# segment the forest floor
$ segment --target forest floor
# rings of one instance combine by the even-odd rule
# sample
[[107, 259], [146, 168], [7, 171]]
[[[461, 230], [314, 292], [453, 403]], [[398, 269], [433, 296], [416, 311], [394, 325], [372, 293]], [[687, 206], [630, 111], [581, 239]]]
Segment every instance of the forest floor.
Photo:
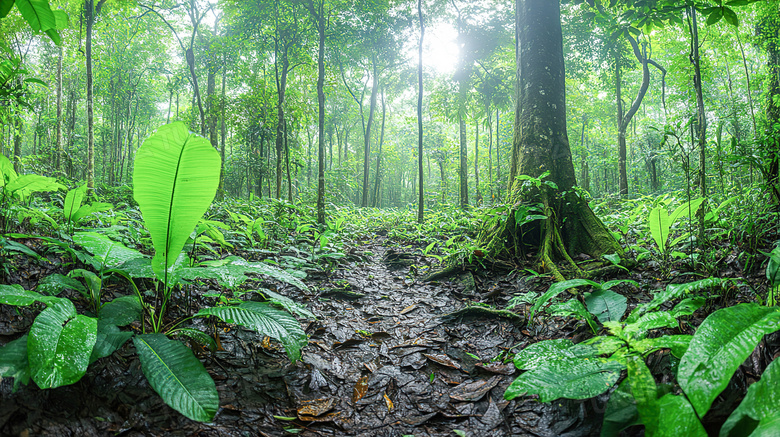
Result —
[[[577, 342], [593, 335], [582, 320], [544, 316], [526, 324], [527, 305], [523, 303], [511, 309], [516, 316], [488, 311], [506, 308], [512, 296], [545, 292], [552, 279], [521, 274], [522, 270], [502, 271], [487, 269], [465, 271], [440, 281], [425, 282], [415, 273], [430, 262], [417, 250], [400, 248], [380, 236], [352, 250], [335, 267], [308, 274], [309, 292], [286, 285], [275, 290], [306, 306], [318, 319], [301, 322], [310, 338], [301, 361], [291, 364], [280, 346], [249, 331], [226, 325], [217, 325], [222, 350], [198, 354], [216, 383], [220, 398], [220, 408], [213, 423], [193, 423], [167, 406], [146, 382], [130, 341], [108, 358], [96, 362], [77, 384], [44, 391], [30, 384], [13, 393], [10, 379], [0, 381], [0, 435], [26, 436], [37, 435], [88, 436], [94, 435], [269, 436], [287, 435], [422, 436], [585, 436], [599, 433], [608, 395], [582, 401], [562, 400], [542, 404], [528, 396], [506, 402], [502, 394], [519, 373], [507, 357], [529, 344], [552, 338], [569, 338]], [[731, 411], [746, 387], [780, 351], [780, 338], [775, 334], [742, 366], [721, 398], [724, 411]], [[670, 282], [688, 282], [697, 278], [660, 274], [652, 264], [644, 264], [621, 276], [635, 280], [640, 288], [625, 283], [613, 289], [628, 297], [629, 309], [650, 299], [650, 293], [667, 285], [660, 277], [675, 278]], [[753, 299], [747, 286], [735, 287], [727, 295], [713, 300], [686, 320], [676, 332], [692, 334], [707, 314], [721, 307]], [[3, 305], [0, 309], [0, 344], [27, 332], [35, 313]], [[30, 265], [17, 270], [14, 282], [34, 286], [36, 278], [45, 276], [44, 267]], [[740, 277], [744, 274], [734, 260], [725, 259], [717, 277]], [[654, 372], [669, 362], [668, 351], [656, 353], [646, 361]], [[757, 272], [743, 280], [757, 285], [766, 280]], [[203, 283], [193, 293], [205, 293], [216, 284]], [[711, 420], [721, 420], [715, 407]], [[626, 434], [642, 433], [639, 427]]]

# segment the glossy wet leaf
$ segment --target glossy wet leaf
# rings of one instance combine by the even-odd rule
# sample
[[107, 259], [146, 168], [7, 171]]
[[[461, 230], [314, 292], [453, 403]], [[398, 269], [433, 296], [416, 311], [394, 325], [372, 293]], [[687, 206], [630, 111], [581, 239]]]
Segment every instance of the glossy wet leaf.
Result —
[[124, 326], [141, 319], [142, 313], [142, 306], [137, 296], [133, 295], [117, 297], [116, 298], [102, 306], [100, 312], [99, 317], [100, 321], [118, 326]]
[[237, 287], [243, 283], [249, 278], [245, 275], [264, 275], [279, 281], [293, 285], [302, 290], [306, 291], [308, 288], [300, 279], [292, 275], [288, 272], [279, 268], [263, 262], [249, 262], [242, 258], [237, 256], [230, 256], [220, 260], [202, 262], [205, 267], [200, 267], [186, 268], [181, 270], [182, 277], [186, 279], [206, 278], [215, 279], [222, 285], [231, 288]]
[[515, 355], [514, 363], [517, 368], [523, 370], [533, 369], [543, 365], [549, 361], [585, 358], [591, 358], [597, 356], [598, 352], [597, 347], [581, 344], [574, 344], [571, 340], [565, 339], [552, 339], [543, 341], [527, 346]]
[[678, 381], [699, 416], [704, 416], [709, 409], [713, 401], [727, 385], [734, 372], [750, 354], [764, 335], [780, 329], [780, 308], [759, 306], [755, 304], [741, 304], [722, 309], [711, 314], [696, 331], [685, 354], [680, 361], [678, 372]]
[[220, 156], [206, 139], [189, 132], [184, 122], [176, 122], [161, 127], [143, 143], [137, 152], [133, 176], [134, 198], [139, 204], [146, 226], [150, 233], [155, 251], [152, 267], [157, 277], [162, 280], [167, 277], [166, 272], [176, 261], [187, 239], [213, 200], [219, 182]]
[[643, 315], [658, 308], [665, 303], [682, 297], [689, 294], [693, 294], [711, 288], [722, 285], [731, 279], [712, 278], [708, 278], [702, 280], [680, 284], [671, 284], [667, 286], [665, 290], [654, 294], [653, 298], [650, 302], [638, 306], [634, 309], [626, 320], [629, 323], [633, 322]]
[[13, 392], [17, 390], [20, 384], [27, 385], [30, 379], [30, 370], [27, 353], [27, 334], [17, 339], [9, 342], [0, 348], [0, 379], [5, 378], [13, 378]]
[[[657, 400], [657, 404], [659, 408], [660, 418], [657, 429], [656, 436], [675, 436], [698, 437], [706, 437], [707, 433], [698, 419], [691, 405], [683, 396], [679, 396], [669, 393]], [[652, 435], [648, 433], [648, 437]]]
[[56, 274], [51, 274], [43, 278], [36, 287], [36, 291], [51, 296], [57, 295], [67, 289], [71, 289], [77, 291], [85, 296], [89, 293], [82, 283], [75, 279], [61, 274], [55, 273]]
[[585, 303], [589, 312], [593, 314], [602, 323], [606, 321], [620, 321], [627, 308], [627, 298], [611, 290], [599, 289], [591, 293], [585, 297]]
[[780, 436], [780, 359], [776, 358], [763, 372], [759, 381], [752, 384], [748, 389], [747, 394], [735, 411], [729, 417], [720, 430], [720, 437], [765, 436]]
[[215, 384], [203, 365], [185, 345], [178, 341], [169, 339], [163, 334], [145, 334], [134, 336], [133, 341], [139, 356], [143, 372], [152, 387], [160, 396], [164, 402], [190, 419], [203, 422], [211, 421], [214, 417], [219, 406], [219, 399]]
[[664, 336], [648, 339], [644, 339], [633, 342], [632, 348], [644, 356], [654, 351], [661, 349], [670, 349], [672, 353], [676, 357], [681, 358], [687, 350], [692, 337], [689, 335], [664, 335]]
[[74, 383], [80, 379], [86, 372], [90, 357], [97, 338], [97, 319], [92, 318], [77, 314], [74, 306], [68, 299], [59, 299], [37, 316], [30, 328], [27, 345], [32, 378], [40, 388], [52, 388]]
[[599, 283], [584, 279], [573, 279], [552, 284], [544, 294], [536, 300], [536, 302], [529, 312], [528, 319], [529, 325], [532, 323], [535, 313], [552, 299], [567, 290], [576, 287], [588, 285], [596, 287], [600, 287]]
[[87, 185], [85, 184], [81, 186], [68, 191], [64, 200], [63, 207], [63, 214], [67, 220], [74, 221], [73, 217], [80, 207], [87, 191]]
[[580, 399], [585, 399], [596, 396], [606, 391], [616, 383], [624, 367], [618, 362], [604, 362], [599, 359], [565, 359], [545, 362], [538, 367], [521, 375], [513, 381], [504, 394], [505, 399], [510, 400], [518, 396], [526, 394], [533, 394], [538, 395], [541, 402], [548, 402], [559, 398]]
[[656, 402], [657, 394], [657, 389], [655, 381], [649, 369], [642, 358], [638, 356], [629, 356], [627, 360], [627, 376], [633, 396], [636, 402], [636, 407], [640, 418], [646, 429], [647, 435], [655, 435], [658, 425], [660, 414], [660, 409]]
[[631, 392], [630, 385], [628, 379], [624, 379], [619, 385], [616, 390], [612, 392], [606, 406], [601, 431], [601, 437], [617, 437], [622, 430], [631, 426], [641, 424], [635, 400]]
[[9, 285], [0, 284], [0, 304], [4, 304], [18, 306], [27, 306], [31, 305], [37, 301], [41, 301], [45, 297], [39, 293], [32, 291], [24, 290], [21, 285], [16, 284]]
[[6, 185], [5, 190], [22, 199], [35, 192], [46, 192], [55, 191], [66, 188], [65, 186], [59, 183], [54, 178], [31, 174], [20, 176]]
[[199, 330], [191, 328], [179, 328], [168, 333], [177, 338], [185, 338], [193, 341], [205, 349], [206, 348], [213, 352], [217, 350], [218, 346], [214, 338], [207, 334]]
[[251, 302], [245, 302], [237, 306], [229, 306], [206, 308], [200, 310], [196, 316], [215, 316], [226, 322], [240, 325], [272, 338], [282, 343], [291, 361], [300, 359], [302, 347], [308, 343], [308, 337], [303, 331], [298, 322], [291, 314], [273, 307], [269, 303]]
[[145, 257], [143, 254], [136, 250], [128, 248], [124, 244], [114, 241], [102, 234], [91, 232], [78, 232], [73, 235], [74, 242], [78, 244], [94, 255], [97, 258], [107, 267], [114, 267], [131, 260]]
[[101, 358], [107, 357], [119, 348], [133, 336], [133, 332], [129, 331], [122, 331], [115, 325], [99, 320], [97, 327], [97, 338], [89, 360], [90, 364]]

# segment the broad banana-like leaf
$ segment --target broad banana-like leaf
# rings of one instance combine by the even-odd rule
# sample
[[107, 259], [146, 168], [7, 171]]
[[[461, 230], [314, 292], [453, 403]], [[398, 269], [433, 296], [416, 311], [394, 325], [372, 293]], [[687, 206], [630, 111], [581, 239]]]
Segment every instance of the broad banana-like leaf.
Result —
[[13, 392], [15, 392], [21, 384], [27, 385], [30, 378], [30, 370], [27, 353], [27, 334], [21, 337], [8, 343], [4, 346], [0, 348], [0, 378], [14, 378]]
[[740, 304], [716, 311], [706, 318], [694, 334], [687, 351], [681, 359], [678, 370], [678, 381], [700, 418], [706, 414], [714, 400], [727, 385], [734, 372], [752, 352], [763, 336], [780, 329], [780, 307], [766, 307], [754, 304]]
[[164, 402], [190, 419], [202, 422], [212, 421], [219, 406], [219, 399], [215, 384], [203, 365], [185, 345], [178, 341], [169, 339], [163, 334], [146, 334], [133, 337], [133, 341], [139, 356], [143, 372], [151, 386], [160, 396]]
[[102, 234], [91, 232], [78, 232], [73, 235], [73, 241], [81, 246], [91, 253], [103, 263], [105, 267], [114, 267], [130, 260], [144, 257], [144, 255], [138, 251], [127, 247], [123, 244], [112, 240]]
[[133, 336], [133, 332], [129, 331], [120, 331], [116, 325], [99, 320], [97, 327], [97, 338], [89, 360], [90, 364], [101, 358], [107, 357], [122, 346], [128, 340]]
[[74, 215], [80, 208], [87, 191], [87, 185], [86, 184], [68, 191], [63, 204], [63, 216], [70, 221], [74, 221]]
[[756, 436], [780, 436], [780, 359], [776, 359], [764, 370], [760, 380], [752, 384], [748, 389], [747, 394], [736, 410], [732, 413], [720, 431], [720, 437]]
[[270, 304], [250, 301], [236, 306], [229, 306], [206, 308], [200, 310], [196, 316], [215, 316], [226, 322], [241, 325], [277, 340], [284, 346], [290, 360], [294, 362], [301, 358], [301, 350], [308, 342], [308, 338], [296, 319], [287, 312], [274, 308]]
[[30, 194], [36, 192], [48, 192], [67, 188], [65, 186], [57, 182], [54, 178], [32, 174], [20, 176], [7, 184], [5, 189], [12, 193], [19, 198], [23, 199]]
[[77, 314], [74, 306], [69, 299], [59, 299], [48, 308], [43, 311], [37, 316], [30, 329], [27, 342], [27, 346], [32, 378], [40, 388], [53, 388], [74, 383], [80, 379], [86, 372], [90, 357], [97, 338], [97, 319]]
[[19, 11], [22, 16], [36, 32], [49, 30], [56, 27], [56, 18], [47, 1], [35, 0], [16, 0], [15, 3]]
[[165, 273], [176, 261], [187, 239], [213, 200], [218, 186], [220, 169], [220, 156], [207, 140], [188, 131], [184, 122], [175, 122], [162, 127], [144, 142], [137, 152], [133, 176], [134, 196], [140, 207], [146, 226], [149, 230], [155, 250], [152, 266], [157, 278], [167, 280], [170, 275]]

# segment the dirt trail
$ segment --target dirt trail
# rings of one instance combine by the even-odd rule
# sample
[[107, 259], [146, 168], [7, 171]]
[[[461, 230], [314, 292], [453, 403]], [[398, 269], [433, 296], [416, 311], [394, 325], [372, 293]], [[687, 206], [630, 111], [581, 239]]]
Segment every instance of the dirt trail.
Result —
[[[220, 394], [220, 410], [212, 424], [191, 423], [162, 403], [146, 382], [129, 343], [111, 357], [96, 364], [77, 385], [42, 392], [32, 384], [11, 395], [10, 380], [0, 382], [0, 435], [175, 435], [224, 436], [285, 435], [284, 427], [303, 429], [298, 435], [413, 436], [452, 436], [457, 429], [471, 436], [576, 436], [592, 434], [599, 425], [601, 401], [563, 401], [545, 405], [532, 400], [507, 402], [502, 394], [516, 375], [513, 365], [491, 360], [514, 346], [536, 341], [529, 336], [555, 331], [557, 336], [572, 335], [573, 327], [556, 325], [529, 333], [521, 323], [497, 317], [459, 317], [446, 321], [439, 317], [489, 296], [499, 309], [518, 288], [520, 281], [502, 276], [477, 278], [468, 274], [454, 280], [429, 283], [415, 281], [406, 275], [423, 261], [416, 256], [397, 253], [377, 243], [360, 248], [371, 253], [341, 265], [327, 275], [311, 276], [309, 293], [287, 287], [278, 291], [307, 306], [318, 318], [303, 324], [311, 339], [301, 362], [290, 364], [279, 345], [264, 343], [258, 335], [242, 329], [220, 328], [222, 350], [213, 355], [203, 355], [204, 363], [215, 380]], [[289, 421], [272, 416], [297, 418]]]

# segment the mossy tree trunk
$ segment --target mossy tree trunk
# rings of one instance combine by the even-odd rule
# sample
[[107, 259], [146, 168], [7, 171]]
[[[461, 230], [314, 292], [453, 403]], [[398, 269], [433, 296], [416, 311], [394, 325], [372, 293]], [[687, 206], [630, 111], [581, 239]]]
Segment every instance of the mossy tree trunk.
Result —
[[[555, 184], [541, 184], [538, 189], [518, 181], [510, 184], [508, 200], [512, 210], [502, 222], [485, 229], [481, 236], [481, 244], [495, 256], [521, 256], [532, 251], [536, 252], [541, 263], [561, 279], [562, 275], [554, 262], [564, 260], [574, 267], [571, 255], [585, 253], [595, 258], [611, 253], [623, 254], [621, 247], [591, 210], [587, 202], [573, 188], [576, 184], [575, 175], [566, 127], [565, 79], [559, 2], [546, 0], [518, 0], [517, 36], [519, 93], [516, 109], [513, 162], [518, 174], [538, 178], [549, 171], [545, 180]], [[541, 205], [547, 219], [536, 220], [522, 226], [516, 226], [516, 211], [524, 206]]]

